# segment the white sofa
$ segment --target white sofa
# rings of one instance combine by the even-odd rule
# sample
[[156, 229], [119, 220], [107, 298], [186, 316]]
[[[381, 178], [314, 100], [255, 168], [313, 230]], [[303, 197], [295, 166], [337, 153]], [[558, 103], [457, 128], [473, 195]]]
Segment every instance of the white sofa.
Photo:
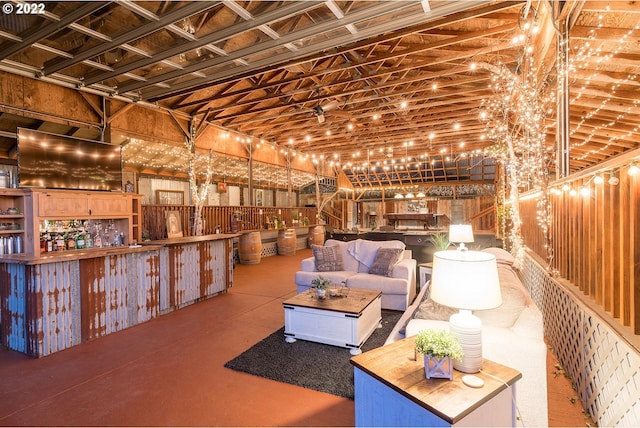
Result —
[[[347, 242], [330, 239], [325, 242], [324, 246], [338, 246], [342, 258], [343, 270], [335, 271], [317, 271], [314, 256], [301, 261], [301, 270], [295, 273], [295, 281], [298, 293], [302, 293], [312, 286], [311, 281], [320, 275], [331, 280], [335, 284], [345, 283], [348, 287], [378, 290], [382, 292], [381, 304], [383, 309], [400, 310], [404, 311], [414, 299], [416, 294], [416, 260], [412, 259], [412, 254], [410, 250], [405, 250], [405, 244], [400, 241], [370, 241], [359, 239]], [[393, 267], [389, 276], [377, 275], [368, 273], [378, 248], [399, 248], [403, 250], [401, 258]]]
[[[543, 318], [541, 313], [522, 284], [513, 265], [513, 257], [503, 249], [491, 248], [482, 250], [496, 255], [503, 300], [503, 304], [498, 308], [490, 310], [473, 312], [482, 320], [483, 357], [507, 366], [514, 368], [522, 373], [522, 379], [516, 383], [516, 402], [521, 418], [517, 426], [548, 426], [546, 382], [546, 360], [547, 348], [544, 341]], [[413, 336], [423, 329], [435, 328], [448, 329], [448, 318], [455, 309], [440, 305], [429, 299], [428, 283], [420, 292], [414, 302], [404, 313], [388, 337], [386, 343], [390, 343], [405, 337]]]

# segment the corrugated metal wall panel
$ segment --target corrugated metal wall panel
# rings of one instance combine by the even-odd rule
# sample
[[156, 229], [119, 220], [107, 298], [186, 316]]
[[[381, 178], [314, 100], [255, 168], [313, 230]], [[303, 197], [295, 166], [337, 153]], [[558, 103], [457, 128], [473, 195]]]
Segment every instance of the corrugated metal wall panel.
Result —
[[161, 313], [165, 313], [171, 310], [172, 294], [171, 278], [170, 276], [171, 268], [169, 260], [169, 248], [166, 247], [159, 250], [159, 308]]
[[227, 241], [221, 240], [219, 241], [210, 241], [199, 243], [200, 251], [200, 263], [201, 293], [201, 297], [206, 297], [217, 294], [227, 289], [226, 281], [227, 279]]
[[159, 273], [158, 252], [150, 252], [114, 255], [81, 261], [82, 284], [86, 287], [86, 294], [83, 300], [83, 339], [88, 340], [116, 332], [158, 316], [159, 300]]
[[172, 306], [178, 308], [188, 304], [192, 304], [200, 298], [200, 282], [199, 255], [198, 246], [195, 244], [178, 244], [170, 247], [170, 255], [169, 260], [170, 264], [170, 277], [173, 288], [172, 292], [173, 296]]
[[81, 343], [80, 285], [79, 278], [78, 261], [61, 262], [29, 266], [27, 277], [27, 354], [38, 357], [45, 356]]
[[128, 282], [126, 260], [125, 255], [113, 255], [104, 258], [105, 268], [107, 273], [104, 278], [106, 303], [105, 308], [105, 317], [106, 335], [127, 328], [133, 324], [129, 318], [128, 305]]
[[24, 272], [25, 268], [24, 265], [14, 264], [1, 264], [0, 270], [0, 343], [9, 348], [21, 352], [26, 352], [26, 309]]
[[127, 266], [129, 290], [128, 296], [129, 318], [135, 323], [141, 323], [156, 318], [159, 314], [159, 294], [160, 282], [159, 259], [159, 251], [144, 253], [135, 253], [127, 255]]

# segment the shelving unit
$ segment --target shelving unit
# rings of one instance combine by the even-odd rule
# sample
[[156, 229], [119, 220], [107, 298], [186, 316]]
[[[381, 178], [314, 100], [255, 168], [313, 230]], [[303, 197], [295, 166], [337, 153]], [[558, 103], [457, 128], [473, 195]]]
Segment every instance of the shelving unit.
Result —
[[[0, 238], [4, 236], [22, 236], [22, 246], [24, 254], [37, 257], [41, 255], [40, 242], [41, 222], [53, 220], [58, 221], [80, 220], [84, 221], [113, 220], [117, 230], [125, 233], [126, 244], [135, 241], [140, 242], [142, 237], [141, 224], [141, 195], [127, 193], [63, 190], [37, 189], [7, 189], [0, 189]], [[14, 208], [19, 211], [15, 213], [8, 213], [9, 208]]]
[[0, 189], [0, 247], [0, 254], [15, 253], [13, 245], [10, 253], [5, 246], [9, 245], [5, 239], [12, 237], [21, 237], [23, 242], [22, 249], [23, 253], [25, 250], [24, 242], [28, 239], [25, 235], [26, 231], [25, 212], [25, 198], [31, 198], [23, 193], [21, 190], [9, 188]]

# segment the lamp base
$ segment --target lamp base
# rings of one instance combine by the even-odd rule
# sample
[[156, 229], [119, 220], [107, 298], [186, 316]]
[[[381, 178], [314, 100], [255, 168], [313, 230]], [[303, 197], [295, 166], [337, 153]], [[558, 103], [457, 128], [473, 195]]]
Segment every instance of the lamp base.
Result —
[[461, 361], [454, 361], [453, 366], [456, 370], [466, 373], [475, 373], [479, 372], [482, 366], [482, 341], [481, 337], [482, 323], [478, 317], [472, 314], [470, 310], [461, 310], [457, 313], [452, 315], [449, 321], [450, 331], [458, 340], [462, 348], [463, 353], [463, 357]]

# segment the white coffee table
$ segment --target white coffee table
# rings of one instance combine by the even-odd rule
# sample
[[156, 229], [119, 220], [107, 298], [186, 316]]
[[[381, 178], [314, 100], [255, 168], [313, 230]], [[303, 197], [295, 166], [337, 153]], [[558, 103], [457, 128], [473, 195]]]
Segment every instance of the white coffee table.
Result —
[[283, 302], [285, 318], [285, 339], [286, 343], [292, 343], [299, 339], [348, 348], [353, 356], [362, 353], [360, 348], [375, 330], [381, 326], [381, 291], [350, 288], [347, 297], [338, 296], [334, 297], [328, 296], [324, 299], [318, 299], [313, 292], [307, 291]]

